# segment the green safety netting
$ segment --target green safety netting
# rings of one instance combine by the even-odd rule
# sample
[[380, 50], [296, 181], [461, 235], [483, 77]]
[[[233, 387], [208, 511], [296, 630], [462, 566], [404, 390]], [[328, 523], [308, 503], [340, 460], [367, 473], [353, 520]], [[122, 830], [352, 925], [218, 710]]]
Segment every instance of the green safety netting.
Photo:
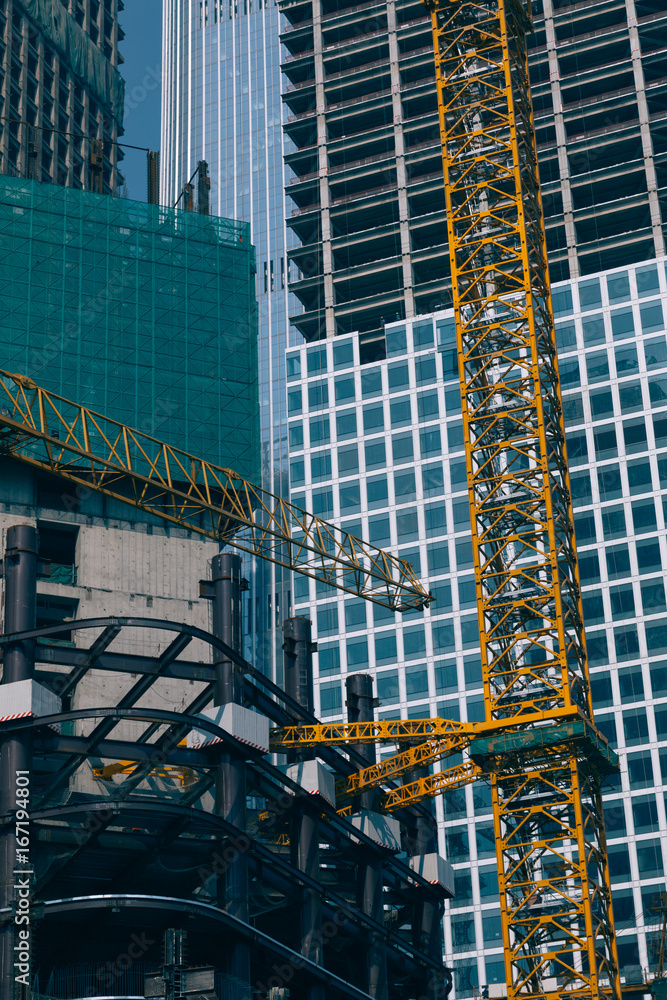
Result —
[[0, 368], [26, 374], [44, 387], [210, 461], [235, 470], [246, 479], [259, 481], [259, 430], [254, 250], [248, 225], [10, 177], [0, 179]]

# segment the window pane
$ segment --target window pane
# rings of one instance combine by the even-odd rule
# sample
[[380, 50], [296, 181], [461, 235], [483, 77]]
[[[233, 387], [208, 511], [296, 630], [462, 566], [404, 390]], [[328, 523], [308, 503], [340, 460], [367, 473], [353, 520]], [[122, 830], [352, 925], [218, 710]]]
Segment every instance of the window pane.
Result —
[[317, 453], [311, 457], [311, 476], [314, 481], [324, 479], [331, 478], [331, 455], [329, 451]]
[[369, 506], [381, 506], [386, 505], [388, 497], [388, 488], [386, 476], [376, 478], [367, 480], [367, 494]]
[[640, 307], [640, 313], [642, 329], [644, 333], [648, 333], [664, 329], [662, 307], [660, 302], [653, 302]]
[[339, 440], [355, 436], [357, 432], [356, 413], [353, 409], [342, 413], [338, 413], [336, 417], [337, 435]]
[[392, 428], [411, 424], [411, 415], [410, 400], [408, 396], [397, 400], [390, 401], [390, 408], [391, 424]]
[[582, 327], [584, 343], [586, 347], [602, 343], [605, 341], [605, 334], [604, 319], [602, 314], [589, 316], [582, 320]]
[[[397, 654], [396, 637], [394, 633], [377, 633], [374, 640], [376, 661], [376, 664], [395, 663], [397, 659]], [[396, 697], [398, 693], [396, 690]]]
[[365, 446], [365, 456], [366, 468], [368, 469], [386, 465], [386, 455], [384, 438], [367, 443]]
[[340, 368], [351, 367], [354, 363], [353, 343], [351, 341], [346, 343], [334, 343], [333, 350], [333, 359], [335, 368]]
[[634, 495], [649, 492], [652, 488], [651, 470], [649, 461], [644, 461], [640, 462], [632, 462], [628, 463], [628, 477], [630, 493]]
[[617, 372], [619, 378], [631, 374], [637, 373], [639, 369], [639, 364], [636, 347], [633, 345], [628, 345], [623, 347], [617, 347], [614, 352]]
[[634, 412], [643, 409], [643, 401], [641, 383], [627, 383], [619, 385], [619, 396], [621, 411], [624, 413]]
[[[415, 474], [413, 470], [406, 470], [405, 472], [399, 473], [394, 473], [394, 483], [395, 501], [398, 505], [416, 497], [416, 487]], [[401, 539], [401, 535], [399, 531], [399, 540]]]
[[595, 451], [597, 459], [601, 461], [607, 459], [617, 457], [618, 453], [616, 435], [616, 431], [613, 425], [606, 425], [594, 429], [594, 441]]
[[555, 323], [556, 342], [559, 353], [576, 349], [576, 329], [574, 323]]
[[621, 586], [614, 586], [610, 587], [610, 598], [613, 617], [618, 618], [629, 617], [633, 615], [635, 610], [632, 584]]
[[593, 514], [587, 514], [583, 515], [574, 515], [576, 537], [578, 544], [584, 544], [596, 540], [596, 535], [595, 518]]
[[303, 448], [303, 427], [301, 423], [294, 423], [289, 426], [289, 449], [295, 451]]
[[644, 341], [644, 350], [647, 369], [662, 368], [667, 364], [667, 342], [664, 336]]
[[359, 468], [358, 455], [358, 450], [356, 444], [338, 449], [338, 462], [339, 476], [343, 477], [347, 475], [358, 473]]
[[387, 331], [385, 336], [387, 355], [389, 357], [406, 353], [407, 349], [407, 341], [406, 332], [404, 327], [400, 327], [390, 331]]
[[602, 511], [602, 518], [603, 530], [605, 539], [609, 540], [619, 537], [625, 537], [627, 533], [624, 510], [623, 507], [612, 507]]
[[606, 549], [606, 559], [608, 574], [610, 578], [615, 578], [630, 575], [630, 559], [629, 550], [627, 545], [621, 545]]
[[661, 578], [657, 578], [649, 581], [642, 581], [641, 586], [641, 594], [643, 610], [645, 615], [651, 615], [667, 609], [664, 583]]
[[614, 339], [625, 339], [634, 335], [634, 320], [632, 308], [625, 308], [612, 311], [611, 316], [612, 331]]
[[406, 461], [412, 460], [414, 457], [413, 438], [411, 433], [405, 434], [392, 435], [392, 446], [393, 460], [395, 464]]
[[366, 627], [366, 603], [363, 599], [347, 600], [344, 605], [345, 625], [347, 630], [354, 630]]
[[611, 500], [620, 498], [622, 495], [622, 485], [619, 466], [615, 465], [605, 466], [597, 472], [598, 486], [601, 501], [605, 503]]
[[434, 346], [434, 339], [433, 324], [430, 320], [429, 322], [414, 323], [413, 328], [413, 340], [415, 350], [422, 349]]
[[606, 352], [597, 352], [586, 356], [586, 365], [589, 383], [605, 381], [609, 378], [609, 366], [608, 357]]
[[394, 389], [407, 387], [409, 384], [409, 367], [407, 363], [397, 363], [389, 365], [387, 369], [388, 379], [388, 383], [390, 392]]
[[422, 457], [426, 457], [435, 454], [439, 454], [441, 450], [440, 428], [437, 427], [432, 429], [420, 431], [420, 448]]
[[660, 289], [658, 270], [656, 265], [652, 265], [642, 268], [638, 268], [635, 273], [638, 295], [640, 298], [648, 295], [659, 293]]
[[362, 397], [367, 398], [376, 395], [382, 394], [382, 381], [381, 368], [373, 370], [362, 371], [361, 380]]
[[590, 398], [592, 415], [594, 419], [603, 417], [608, 415], [613, 414], [613, 398], [610, 390], [604, 390], [591, 393]]
[[364, 431], [367, 432], [382, 428], [384, 424], [383, 405], [377, 405], [375, 406], [367, 406], [363, 408], [363, 419]]
[[611, 304], [630, 299], [630, 286], [627, 272], [607, 276], [607, 285], [609, 300]]

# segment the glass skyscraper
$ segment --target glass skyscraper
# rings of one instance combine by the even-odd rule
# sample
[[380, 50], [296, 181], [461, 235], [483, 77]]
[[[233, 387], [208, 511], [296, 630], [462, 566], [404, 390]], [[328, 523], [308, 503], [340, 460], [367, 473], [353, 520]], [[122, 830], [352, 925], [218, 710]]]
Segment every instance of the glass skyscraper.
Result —
[[[399, 615], [300, 578], [295, 584], [296, 612], [312, 617], [318, 642], [316, 686], [322, 718], [343, 718], [345, 675], [362, 670], [373, 674], [381, 718], [437, 716], [476, 722], [485, 718], [453, 315], [445, 311], [386, 326], [386, 361], [360, 365], [359, 337], [353, 333], [286, 352], [292, 500], [409, 560], [437, 600], [428, 610]], [[621, 755], [622, 774], [605, 785], [605, 812], [622, 978], [629, 984], [653, 967], [660, 919], [655, 907], [665, 889], [667, 761], [667, 640], [665, 576], [667, 565], [667, 286], [664, 258], [554, 286], [554, 302], [592, 688], [597, 724]], [[442, 849], [456, 870], [456, 896], [446, 905], [445, 957], [455, 971], [455, 999], [471, 997], [485, 985], [497, 996], [504, 980], [490, 788], [480, 782], [436, 799]], [[448, 767], [461, 761], [454, 756], [435, 766]]]
[[[280, 83], [279, 13], [274, 0], [165, 0], [163, 19], [163, 92], [161, 174], [162, 201], [173, 206], [201, 160], [207, 160], [211, 179], [211, 213], [248, 222], [251, 242], [256, 246], [262, 470], [262, 486], [275, 493], [287, 496], [286, 409], [284, 382], [284, 352], [288, 335], [288, 307], [282, 119]], [[248, 620], [253, 655], [268, 670], [281, 669], [282, 620], [290, 613], [290, 582], [280, 568], [261, 563], [244, 571], [255, 576], [254, 605]]]

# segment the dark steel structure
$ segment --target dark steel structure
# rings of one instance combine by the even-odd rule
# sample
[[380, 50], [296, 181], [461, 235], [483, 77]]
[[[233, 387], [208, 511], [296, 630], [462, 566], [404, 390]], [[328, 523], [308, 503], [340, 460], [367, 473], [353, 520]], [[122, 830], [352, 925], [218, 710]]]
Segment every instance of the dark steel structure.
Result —
[[[217, 716], [231, 703], [263, 714], [275, 725], [313, 722], [310, 671], [310, 624], [303, 618], [285, 623], [287, 694], [241, 657], [237, 610], [242, 583], [239, 557], [223, 553], [213, 559], [211, 580], [202, 585], [212, 600], [213, 633], [173, 622], [121, 617], [84, 620], [35, 629], [36, 529], [20, 526], [9, 531], [5, 558], [6, 634], [0, 637], [4, 673], [0, 693], [0, 749], [3, 771], [0, 932], [3, 958], [2, 1000], [19, 998], [13, 968], [16, 847], [13, 773], [17, 769], [30, 771], [31, 985], [36, 994], [56, 997], [142, 994], [144, 976], [162, 969], [165, 930], [187, 930], [189, 966], [214, 966], [218, 997], [266, 996], [272, 987], [290, 988], [293, 997], [406, 1000], [423, 996], [425, 981], [442, 997], [449, 990], [450, 974], [423, 935], [423, 912], [442, 910], [443, 892], [340, 815], [326, 798], [311, 793], [266, 754], [230, 735]], [[47, 699], [61, 699], [60, 711], [8, 719], [8, 693], [16, 680], [32, 682]], [[322, 747], [318, 758], [336, 776], [347, 776], [363, 762], [359, 755]], [[371, 946], [383, 955], [382, 988], [372, 989], [366, 965]], [[369, 868], [377, 873], [371, 906], [359, 901], [360, 880]], [[417, 815], [407, 811], [401, 818], [407, 835]], [[186, 737], [199, 732], [198, 745]]]

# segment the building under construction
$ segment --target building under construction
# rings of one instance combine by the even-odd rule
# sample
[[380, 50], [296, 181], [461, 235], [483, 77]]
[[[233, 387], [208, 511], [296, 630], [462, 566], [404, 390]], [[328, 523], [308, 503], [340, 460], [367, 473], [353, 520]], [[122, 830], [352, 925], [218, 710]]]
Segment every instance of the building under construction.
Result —
[[[269, 756], [269, 727], [313, 721], [310, 621], [296, 618], [285, 622], [285, 691], [273, 685], [240, 655], [241, 559], [235, 555], [214, 556], [209, 573], [204, 559], [186, 583], [210, 604], [211, 630], [145, 615], [112, 615], [34, 629], [36, 593], [49, 562], [39, 555], [39, 536], [31, 524], [18, 524], [4, 531], [5, 636], [3, 640], [3, 760], [17, 780], [4, 784], [3, 814], [13, 811], [16, 788], [29, 787], [30, 831], [27, 845], [9, 824], [3, 833], [3, 997], [181, 996], [234, 997], [266, 996], [423, 997], [446, 996], [450, 975], [442, 966], [440, 918], [444, 899], [452, 893], [450, 869], [437, 854], [434, 822], [427, 810], [406, 810], [399, 821], [381, 817], [366, 796], [347, 819], [336, 814], [336, 781], [368, 761], [368, 753], [320, 751], [318, 761], [302, 752], [280, 767]], [[371, 679], [360, 675], [347, 684], [351, 720], [373, 718]], [[15, 925], [17, 884], [29, 886], [30, 939], [23, 948]], [[16, 976], [26, 971], [29, 988], [17, 993]]]

